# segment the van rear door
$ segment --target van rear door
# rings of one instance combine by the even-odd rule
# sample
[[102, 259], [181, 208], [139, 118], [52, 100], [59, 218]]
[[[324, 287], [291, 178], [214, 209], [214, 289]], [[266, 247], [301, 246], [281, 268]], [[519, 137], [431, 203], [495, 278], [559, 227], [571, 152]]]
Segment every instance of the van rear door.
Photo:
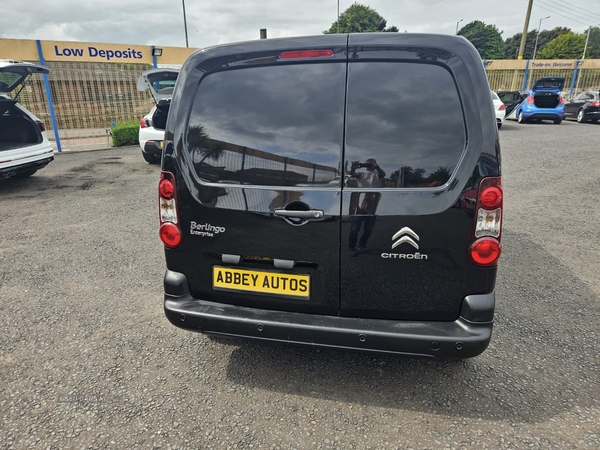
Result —
[[302, 40], [283, 49], [274, 47], [276, 41], [258, 44], [269, 48], [246, 55], [232, 51], [218, 58], [206, 51], [207, 62], [199, 61], [195, 64], [203, 74], [197, 86], [185, 133], [183, 156], [177, 149], [177, 155], [185, 160], [182, 180], [188, 187], [190, 198], [179, 197], [179, 208], [184, 239], [179, 249], [167, 250], [168, 267], [186, 274], [193, 296], [206, 300], [255, 308], [337, 315], [339, 311], [339, 258], [343, 131], [346, 76], [346, 36], [324, 36], [316, 40], [311, 38], [309, 48], [302, 47]]
[[[469, 261], [468, 254], [474, 218], [455, 206], [462, 191], [473, 181], [471, 174], [483, 147], [481, 113], [473, 108], [473, 97], [465, 103], [465, 96], [478, 91], [467, 84], [460, 86], [453, 72], [464, 69], [458, 56], [443, 49], [415, 47], [408, 42], [403, 45], [380, 44], [377, 36], [350, 35], [345, 136], [344, 170], [348, 178], [342, 192], [341, 315], [377, 318], [448, 321], [457, 319], [463, 297], [470, 294], [491, 292], [496, 270], [477, 268]], [[487, 142], [494, 142], [496, 135], [487, 122], [483, 125], [491, 130]], [[489, 109], [489, 92], [485, 89], [487, 97], [481, 107]]]

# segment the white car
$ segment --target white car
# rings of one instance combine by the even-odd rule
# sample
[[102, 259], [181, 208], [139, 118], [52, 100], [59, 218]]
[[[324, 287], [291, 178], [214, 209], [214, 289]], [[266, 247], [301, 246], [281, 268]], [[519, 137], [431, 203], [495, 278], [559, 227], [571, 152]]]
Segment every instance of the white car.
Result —
[[505, 117], [506, 111], [506, 106], [501, 100], [495, 92], [491, 91], [491, 94], [494, 106], [496, 117], [497, 125], [500, 130], [503, 123]]
[[166, 123], [172, 95], [176, 80], [179, 74], [179, 69], [166, 69], [152, 69], [141, 74], [138, 80], [137, 87], [139, 91], [144, 91], [149, 89], [156, 103], [149, 113], [141, 119], [138, 136], [143, 158], [149, 163], [157, 163], [161, 161], [162, 145]]
[[19, 103], [17, 99], [23, 86], [12, 99], [8, 94], [23, 85], [32, 74], [46, 74], [50, 71], [45, 67], [24, 62], [9, 60], [0, 60], [0, 178], [24, 178], [30, 176], [53, 160], [53, 149], [46, 135], [45, 126], [42, 121]]

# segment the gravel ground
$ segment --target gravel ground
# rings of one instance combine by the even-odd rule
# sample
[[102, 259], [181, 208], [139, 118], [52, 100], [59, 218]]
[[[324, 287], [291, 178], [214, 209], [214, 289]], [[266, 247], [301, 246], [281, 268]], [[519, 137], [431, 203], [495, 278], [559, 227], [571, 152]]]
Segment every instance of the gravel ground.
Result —
[[157, 234], [157, 166], [145, 164], [137, 148], [59, 154], [49, 166], [27, 180], [0, 180], [0, 448], [241, 448], [286, 449], [411, 448], [415, 449], [470, 448], [600, 449], [600, 306], [600, 250], [600, 210], [597, 199], [600, 194], [600, 125], [571, 123], [522, 125], [508, 121], [500, 131], [505, 189], [504, 251], [497, 283], [497, 317], [491, 345], [480, 357], [464, 361], [447, 362], [255, 344], [226, 345], [171, 326], [162, 313], [163, 253]]

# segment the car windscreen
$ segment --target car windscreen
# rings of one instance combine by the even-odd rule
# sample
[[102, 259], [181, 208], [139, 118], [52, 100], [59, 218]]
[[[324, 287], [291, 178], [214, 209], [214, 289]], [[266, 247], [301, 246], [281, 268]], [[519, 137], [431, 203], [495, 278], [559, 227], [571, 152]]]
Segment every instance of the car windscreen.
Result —
[[434, 64], [401, 62], [349, 62], [345, 144], [345, 155], [346, 167], [351, 160], [363, 163], [368, 159], [374, 160], [386, 174], [381, 187], [394, 188], [437, 187], [448, 182], [462, 155], [466, 145], [465, 121], [459, 94], [453, 77], [449, 71], [442, 66]]
[[193, 165], [198, 176], [203, 182], [246, 184], [270, 186], [310, 186], [339, 184], [343, 131], [346, 67], [345, 63], [315, 63], [255, 67], [216, 72], [203, 78], [198, 87], [188, 124], [186, 139], [186, 156], [189, 164]]

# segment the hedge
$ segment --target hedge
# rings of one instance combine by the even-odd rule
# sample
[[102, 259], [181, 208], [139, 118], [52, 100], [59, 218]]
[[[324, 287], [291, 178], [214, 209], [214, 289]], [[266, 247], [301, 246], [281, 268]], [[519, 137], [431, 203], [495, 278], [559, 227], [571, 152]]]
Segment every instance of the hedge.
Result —
[[136, 145], [139, 143], [138, 136], [139, 122], [119, 122], [111, 129], [113, 145], [113, 147]]

